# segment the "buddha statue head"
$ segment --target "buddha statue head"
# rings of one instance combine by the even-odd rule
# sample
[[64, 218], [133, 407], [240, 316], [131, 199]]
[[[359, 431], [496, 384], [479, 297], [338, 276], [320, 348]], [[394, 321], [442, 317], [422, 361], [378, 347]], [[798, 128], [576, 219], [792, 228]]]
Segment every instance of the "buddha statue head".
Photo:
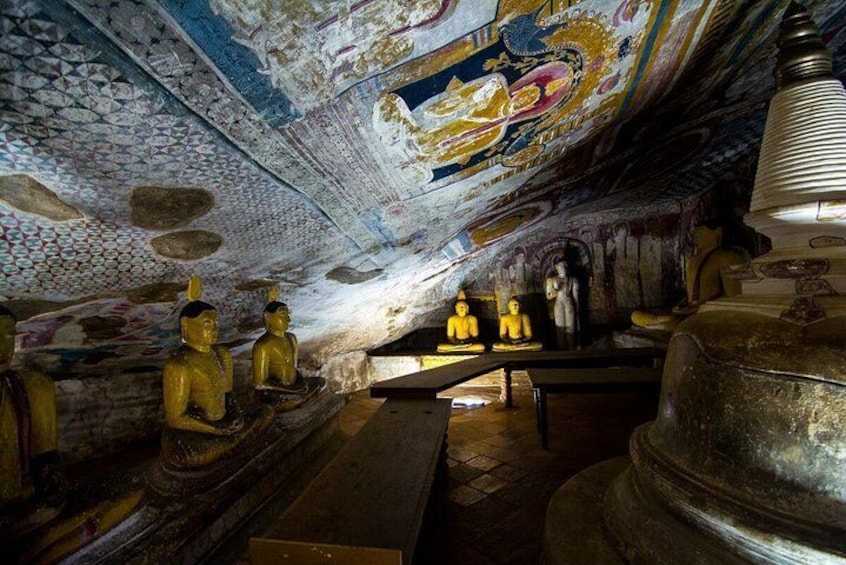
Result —
[[269, 302], [264, 310], [265, 327], [269, 333], [279, 336], [284, 336], [288, 330], [290, 325], [290, 312], [287, 304], [276, 300], [276, 290], [274, 286], [269, 293]]
[[455, 305], [455, 313], [460, 317], [464, 317], [468, 316], [470, 311], [469, 304], [466, 299], [466, 295], [463, 290], [459, 290], [457, 297], [457, 301]]
[[200, 281], [196, 276], [190, 278], [187, 295], [190, 302], [182, 310], [179, 317], [180, 333], [183, 343], [195, 349], [202, 351], [208, 351], [210, 347], [216, 343], [218, 336], [217, 312], [213, 306], [205, 302], [199, 300], [202, 291]]
[[697, 226], [692, 230], [690, 237], [691, 249], [692, 254], [697, 254], [720, 246], [722, 241], [723, 231], [721, 226], [715, 221], [709, 221]]
[[515, 297], [512, 297], [508, 302], [507, 306], [509, 314], [514, 315], [518, 315], [520, 312], [521, 305], [519, 300]]

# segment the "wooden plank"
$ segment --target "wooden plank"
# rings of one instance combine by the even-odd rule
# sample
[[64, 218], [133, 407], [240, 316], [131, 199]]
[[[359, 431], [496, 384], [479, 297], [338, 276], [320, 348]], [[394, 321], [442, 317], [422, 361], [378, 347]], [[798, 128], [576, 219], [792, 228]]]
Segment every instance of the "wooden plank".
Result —
[[406, 400], [390, 399], [383, 404], [370, 420], [282, 516], [266, 537], [273, 539], [402, 550], [404, 563], [411, 563], [446, 433], [451, 407], [450, 399], [430, 400]]
[[581, 369], [531, 368], [527, 371], [529, 379], [533, 388], [540, 388], [550, 393], [559, 392], [577, 392], [608, 389], [621, 390], [625, 388], [659, 384], [661, 381], [662, 369], [635, 367], [632, 368], [589, 368]]
[[451, 388], [478, 376], [503, 368], [518, 369], [542, 366], [587, 367], [606, 367], [617, 364], [627, 365], [648, 364], [655, 359], [663, 358], [666, 352], [658, 348], [622, 348], [605, 350], [555, 351], [497, 353], [486, 353], [472, 359], [375, 383], [370, 387], [371, 397], [378, 398], [433, 396], [438, 392]]
[[479, 355], [478, 357], [455, 363], [375, 383], [370, 387], [371, 397], [378, 398], [424, 393], [431, 395], [476, 377], [498, 369], [503, 366], [504, 360], [488, 355]]
[[541, 436], [541, 447], [548, 450], [548, 416], [547, 393], [591, 393], [635, 391], [647, 388], [659, 388], [663, 371], [659, 368], [630, 367], [624, 368], [612, 367], [608, 368], [529, 368], [527, 373], [534, 392], [538, 430]]
[[329, 544], [323, 544], [252, 538], [249, 543], [250, 558], [252, 565], [275, 565], [279, 564], [300, 565], [402, 565], [402, 553], [396, 550], [342, 546]]

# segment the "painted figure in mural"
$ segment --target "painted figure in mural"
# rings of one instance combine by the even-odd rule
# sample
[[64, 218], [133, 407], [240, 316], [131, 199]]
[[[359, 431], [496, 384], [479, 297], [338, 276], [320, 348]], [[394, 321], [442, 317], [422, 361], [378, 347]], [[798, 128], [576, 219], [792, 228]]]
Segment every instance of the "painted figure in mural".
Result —
[[20, 536], [56, 516], [64, 505], [65, 497], [64, 481], [57, 449], [57, 428], [55, 390], [52, 379], [37, 371], [14, 371], [10, 368], [14, 354], [16, 319], [8, 309], [0, 306], [0, 540]]
[[510, 282], [508, 270], [504, 266], [501, 260], [497, 262], [489, 275], [489, 279], [493, 280], [494, 292], [498, 316], [507, 312], [507, 298], [512, 295], [509, 284]]
[[493, 73], [465, 83], [454, 77], [445, 91], [430, 98], [411, 111], [400, 96], [392, 93], [381, 96], [374, 109], [374, 124], [383, 141], [405, 153], [409, 160], [403, 166], [413, 172], [417, 181], [428, 182], [432, 177], [432, 169], [454, 164], [466, 164], [473, 155], [496, 144], [502, 140], [509, 125], [538, 117], [550, 111], [569, 96], [574, 80], [574, 72], [570, 65], [556, 61], [537, 67], [510, 86], [502, 73]]
[[547, 299], [554, 300], [553, 309], [553, 317], [556, 330], [556, 339], [558, 347], [564, 349], [572, 349], [575, 343], [575, 336], [579, 329], [579, 318], [578, 314], [579, 298], [579, 281], [574, 277], [569, 275], [565, 261], [559, 261], [554, 264], [555, 275], [547, 278], [545, 284], [545, 291]]
[[478, 342], [479, 332], [478, 319], [469, 313], [469, 308], [464, 291], [460, 290], [458, 294], [458, 300], [455, 306], [455, 314], [449, 317], [447, 323], [447, 338], [448, 342], [437, 345], [437, 352], [484, 352], [485, 346]]
[[248, 0], [208, 0], [213, 12], [226, 20], [236, 33], [234, 40], [250, 48], [262, 64], [259, 72], [268, 75], [273, 85], [289, 94], [301, 110], [309, 110], [326, 103], [360, 80], [386, 70], [413, 55], [419, 35], [448, 21], [455, 11], [459, 0], [372, 0], [353, 2], [275, 2], [270, 12], [267, 4]]
[[508, 313], [501, 316], [499, 330], [500, 342], [493, 344], [492, 351], [513, 351], [517, 350], [528, 351], [542, 350], [542, 344], [532, 340], [533, 336], [531, 321], [528, 315], [520, 312], [521, 308], [520, 300], [513, 296], [508, 302]]
[[296, 336], [288, 331], [290, 323], [290, 313], [287, 305], [281, 302], [276, 301], [276, 290], [271, 288], [269, 298], [269, 302], [264, 311], [264, 315], [266, 331], [255, 343], [252, 350], [252, 373], [254, 387], [258, 390], [278, 390], [284, 392], [293, 392], [298, 380], [297, 369], [298, 343]]
[[163, 385], [166, 428], [162, 441], [162, 456], [165, 463], [178, 468], [192, 468], [205, 466], [226, 456], [246, 437], [258, 428], [266, 426], [272, 416], [272, 411], [262, 411], [255, 417], [247, 418], [235, 400], [233, 393], [233, 360], [227, 348], [216, 344], [218, 334], [217, 313], [213, 306], [199, 300], [201, 293], [200, 280], [192, 276], [188, 289], [189, 303], [181, 310], [179, 322], [183, 345], [170, 356], [164, 367]]
[[642, 311], [636, 311], [631, 315], [634, 325], [648, 329], [673, 330], [685, 318], [695, 313], [703, 303], [726, 296], [735, 296], [740, 294], [740, 281], [729, 278], [726, 274], [728, 267], [745, 263], [744, 255], [737, 251], [721, 247], [722, 237], [722, 228], [715, 223], [709, 223], [694, 228], [691, 239], [692, 249], [691, 253], [685, 262], [686, 288], [686, 299], [673, 309], [671, 315], [660, 315]]

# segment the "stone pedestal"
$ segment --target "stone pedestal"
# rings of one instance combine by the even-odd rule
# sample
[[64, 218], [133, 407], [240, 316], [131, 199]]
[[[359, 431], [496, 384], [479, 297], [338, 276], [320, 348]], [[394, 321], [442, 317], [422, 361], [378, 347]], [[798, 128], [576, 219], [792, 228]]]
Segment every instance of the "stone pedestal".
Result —
[[[338, 431], [338, 415], [345, 399], [325, 390], [309, 402], [295, 410], [277, 415], [275, 423], [261, 443], [223, 477], [216, 476], [202, 489], [196, 489], [196, 483], [203, 480], [203, 470], [197, 470], [192, 477], [157, 476], [156, 463], [152, 461], [147, 476], [123, 477], [124, 482], [135, 486], [148, 484], [144, 497], [134, 510], [112, 529], [75, 552], [64, 557], [67, 562], [152, 563], [196, 563], [203, 559], [230, 535], [237, 531], [249, 517], [276, 497], [287, 496], [290, 489], [296, 486], [303, 488], [313, 476], [300, 477], [309, 462], [316, 458]], [[188, 481], [190, 488], [180, 488], [179, 479]]]

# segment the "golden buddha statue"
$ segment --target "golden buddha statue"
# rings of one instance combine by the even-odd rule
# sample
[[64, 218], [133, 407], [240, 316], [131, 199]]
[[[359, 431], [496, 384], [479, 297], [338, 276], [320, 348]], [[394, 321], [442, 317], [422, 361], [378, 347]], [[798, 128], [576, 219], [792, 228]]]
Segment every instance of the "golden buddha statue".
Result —
[[264, 311], [266, 332], [257, 340], [252, 349], [252, 372], [254, 389], [262, 402], [271, 404], [277, 413], [295, 408], [303, 403], [320, 390], [325, 384], [325, 380], [317, 377], [304, 378], [297, 372], [298, 348], [298, 341], [295, 335], [288, 331], [290, 323], [290, 313], [287, 305], [276, 300], [276, 288], [271, 288], [269, 292], [269, 301]]
[[458, 300], [455, 306], [455, 314], [449, 317], [447, 321], [447, 337], [448, 343], [442, 343], [437, 346], [437, 352], [458, 352], [479, 353], [484, 352], [485, 348], [484, 344], [478, 342], [479, 332], [478, 319], [469, 313], [469, 308], [464, 291], [460, 290], [458, 294]]
[[65, 486], [57, 449], [57, 429], [55, 391], [52, 379], [38, 371], [14, 371], [10, 369], [15, 350], [15, 335], [16, 319], [8, 309], [0, 306], [0, 540], [16, 537], [33, 529], [56, 516], [65, 503]]
[[631, 318], [634, 325], [646, 329], [672, 331], [683, 320], [696, 312], [703, 303], [726, 296], [730, 297], [739, 295], [741, 286], [740, 281], [729, 278], [726, 274], [727, 268], [746, 262], [743, 254], [731, 249], [720, 247], [722, 240], [722, 228], [713, 223], [694, 227], [691, 238], [692, 251], [685, 264], [686, 282], [686, 299], [674, 308], [670, 314], [656, 314], [644, 311], [634, 311]]
[[298, 379], [297, 365], [298, 342], [295, 335], [287, 331], [290, 324], [290, 313], [287, 305], [281, 302], [276, 301], [276, 289], [272, 288], [269, 295], [269, 302], [264, 311], [264, 315], [266, 331], [255, 343], [252, 350], [252, 367], [253, 383], [256, 390], [278, 390], [284, 392], [292, 392], [298, 381], [302, 384], [302, 379]]
[[508, 313], [501, 315], [499, 328], [500, 342], [493, 344], [492, 351], [498, 352], [509, 351], [537, 351], [542, 350], [542, 343], [532, 340], [533, 336], [530, 318], [527, 314], [520, 312], [521, 304], [515, 296], [508, 301]]
[[183, 345], [165, 362], [163, 378], [165, 420], [167, 426], [162, 442], [162, 458], [167, 465], [178, 468], [191, 468], [202, 467], [229, 455], [237, 445], [258, 428], [269, 426], [272, 413], [264, 410], [256, 416], [248, 419], [236, 402], [233, 393], [233, 364], [231, 355], [225, 347], [215, 344], [218, 336], [217, 313], [213, 306], [199, 300], [201, 293], [200, 280], [192, 276], [188, 289], [189, 302], [181, 312], [179, 322]]

